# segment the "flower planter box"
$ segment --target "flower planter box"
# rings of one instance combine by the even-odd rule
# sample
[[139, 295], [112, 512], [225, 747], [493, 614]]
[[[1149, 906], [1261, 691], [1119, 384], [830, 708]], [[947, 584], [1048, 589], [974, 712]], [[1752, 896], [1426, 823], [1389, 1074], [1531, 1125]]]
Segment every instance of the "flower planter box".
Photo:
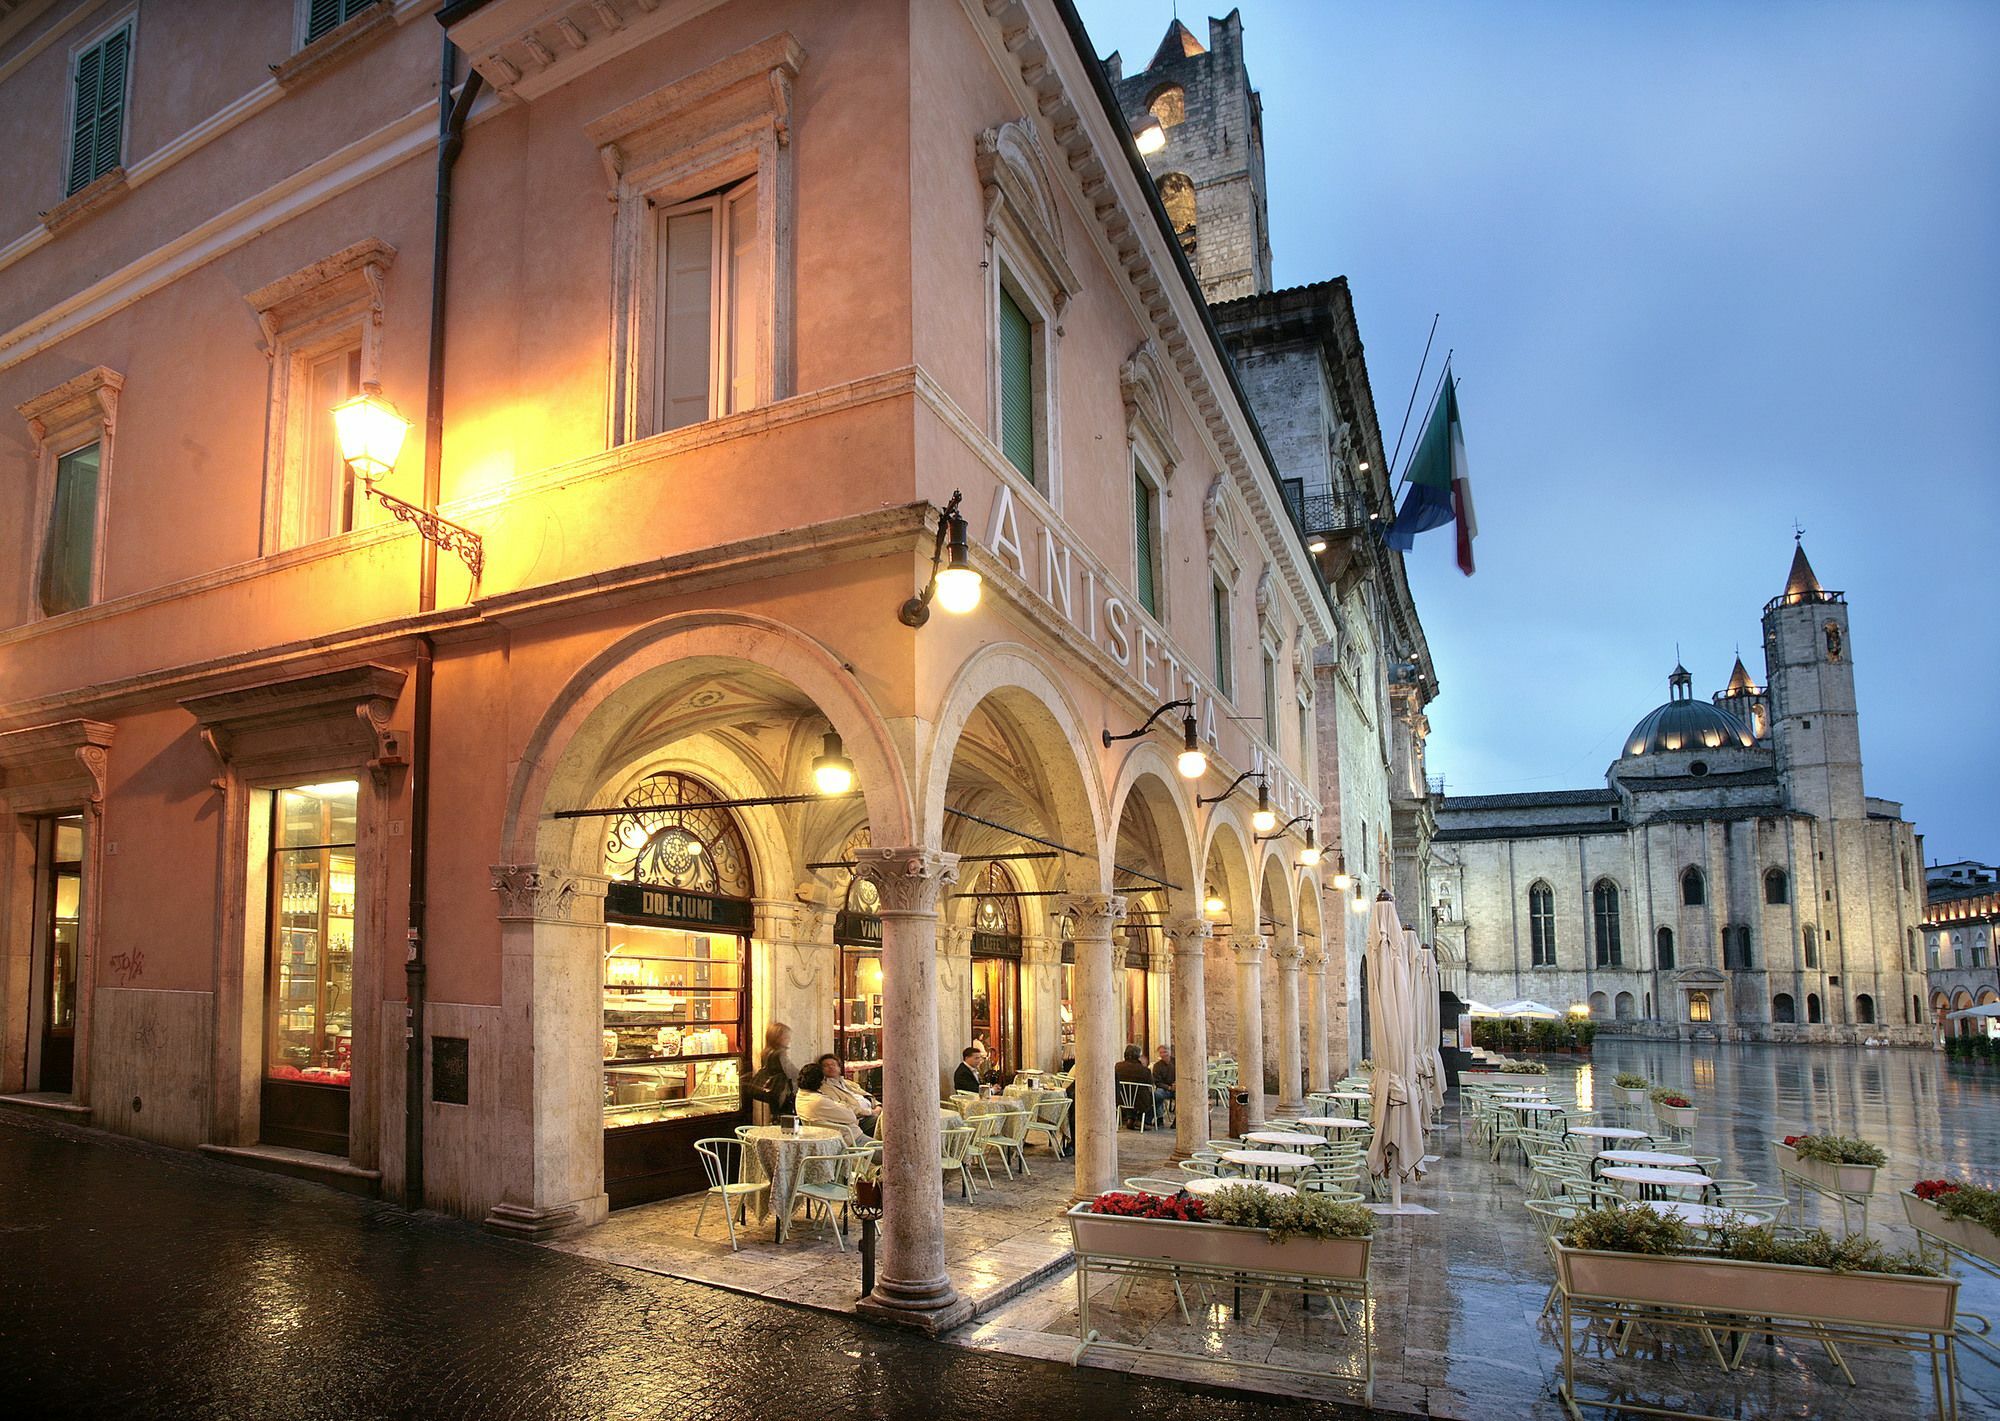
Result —
[[1945, 1216], [1933, 1202], [1922, 1199], [1910, 1191], [1902, 1191], [1901, 1196], [1907, 1221], [1915, 1228], [1947, 1242], [1968, 1253], [2000, 1268], [2000, 1237], [1981, 1224], [1971, 1219], [1956, 1219]]
[[1675, 1107], [1653, 1102], [1653, 1108], [1659, 1121], [1678, 1130], [1692, 1131], [1696, 1126], [1698, 1115], [1698, 1106]]
[[1794, 1173], [1831, 1192], [1864, 1197], [1873, 1194], [1878, 1166], [1859, 1164], [1832, 1164], [1799, 1156], [1795, 1148], [1775, 1141], [1774, 1148], [1781, 1169]]
[[1359, 1283], [1367, 1279], [1371, 1239], [1289, 1239], [1281, 1244], [1271, 1242], [1266, 1230], [1215, 1223], [1194, 1223], [1096, 1214], [1088, 1202], [1075, 1205], [1067, 1214], [1075, 1251], [1101, 1257], [1194, 1267], [1333, 1279]]
[[1558, 1242], [1554, 1244], [1559, 1282], [1570, 1297], [1665, 1308], [1682, 1308], [1758, 1317], [1793, 1318], [1861, 1327], [1942, 1333], [1953, 1330], [1958, 1284], [1956, 1279], [1882, 1274], [1848, 1273], [1799, 1266], [1691, 1256], [1660, 1256], [1578, 1250]]
[[1626, 1087], [1614, 1087], [1614, 1093], [1624, 1105], [1643, 1109], [1649, 1102], [1649, 1087], [1630, 1088]]

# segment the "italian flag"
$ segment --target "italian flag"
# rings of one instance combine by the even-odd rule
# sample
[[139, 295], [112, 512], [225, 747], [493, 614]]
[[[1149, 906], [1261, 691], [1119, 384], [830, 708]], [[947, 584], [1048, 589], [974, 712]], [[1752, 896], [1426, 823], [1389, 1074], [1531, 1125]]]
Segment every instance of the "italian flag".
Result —
[[1440, 398], [1435, 401], [1407, 470], [1407, 488], [1402, 506], [1384, 538], [1390, 548], [1406, 552], [1413, 547], [1415, 535], [1452, 521], [1457, 526], [1457, 561], [1462, 572], [1469, 576], [1474, 570], [1472, 544], [1478, 530], [1469, 487], [1468, 467], [1453, 378], [1447, 369]]

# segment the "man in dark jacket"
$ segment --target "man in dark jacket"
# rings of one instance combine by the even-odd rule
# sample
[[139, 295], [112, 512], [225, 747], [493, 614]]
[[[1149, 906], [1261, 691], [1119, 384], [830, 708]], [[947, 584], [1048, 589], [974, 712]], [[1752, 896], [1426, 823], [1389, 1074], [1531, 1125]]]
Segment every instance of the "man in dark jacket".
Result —
[[1157, 1058], [1152, 1067], [1152, 1078], [1158, 1110], [1163, 1114], [1167, 1102], [1175, 1100], [1176, 1094], [1176, 1071], [1169, 1046], [1161, 1045], [1157, 1050]]
[[976, 1094], [980, 1087], [980, 1069], [983, 1063], [985, 1054], [981, 1047], [975, 1045], [966, 1048], [962, 1053], [961, 1062], [954, 1072], [953, 1086], [955, 1091], [963, 1091]]
[[1153, 1078], [1144, 1061], [1142, 1049], [1134, 1043], [1125, 1048], [1124, 1058], [1115, 1066], [1114, 1079], [1119, 1086], [1129, 1083], [1143, 1087], [1135, 1092], [1147, 1124], [1156, 1126], [1160, 1124], [1160, 1118], [1158, 1098], [1153, 1086]]

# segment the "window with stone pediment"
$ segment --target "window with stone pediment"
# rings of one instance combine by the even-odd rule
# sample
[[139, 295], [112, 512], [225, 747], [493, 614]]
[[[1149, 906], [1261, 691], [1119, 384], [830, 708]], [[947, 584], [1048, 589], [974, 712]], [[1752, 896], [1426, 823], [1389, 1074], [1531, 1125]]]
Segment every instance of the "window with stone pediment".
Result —
[[34, 579], [30, 600], [31, 616], [54, 617], [94, 604], [103, 598], [110, 482], [114, 463], [118, 405], [124, 382], [121, 374], [100, 365], [17, 407], [27, 426], [33, 453], [34, 479], [24, 521], [35, 537]]
[[792, 87], [806, 56], [792, 36], [780, 33], [747, 47], [584, 125], [610, 181], [613, 202], [612, 303], [613, 340], [607, 439], [615, 445], [745, 411], [791, 395], [794, 378]]
[[605, 872], [613, 879], [739, 898], [754, 897], [754, 878], [748, 846], [732, 810], [710, 806], [724, 797], [703, 780], [675, 771], [656, 771], [639, 780], [618, 802], [627, 811], [611, 821], [604, 848]]

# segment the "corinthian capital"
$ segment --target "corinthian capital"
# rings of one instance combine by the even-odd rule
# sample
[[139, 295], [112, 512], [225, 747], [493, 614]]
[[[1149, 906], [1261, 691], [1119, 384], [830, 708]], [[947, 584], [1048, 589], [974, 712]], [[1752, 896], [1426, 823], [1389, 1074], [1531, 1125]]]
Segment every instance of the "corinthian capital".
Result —
[[935, 915], [941, 892], [957, 880], [958, 855], [920, 848], [867, 848], [854, 849], [854, 874], [874, 885], [881, 899], [881, 915], [885, 917], [903, 915]]
[[1252, 965], [1260, 963], [1263, 957], [1270, 948], [1271, 940], [1268, 936], [1260, 934], [1247, 934], [1233, 938], [1232, 945], [1237, 962]]
[[1305, 970], [1311, 975], [1322, 975], [1329, 964], [1329, 955], [1323, 947], [1314, 947], [1306, 951], [1303, 958]]
[[1166, 920], [1162, 925], [1163, 932], [1176, 955], [1200, 955], [1213, 932], [1212, 924], [1200, 915], [1190, 914]]
[[1302, 954], [1300, 945], [1293, 939], [1267, 939], [1271, 944], [1271, 955], [1282, 969], [1296, 969], [1301, 959]]
[[1123, 895], [1079, 893], [1065, 895], [1057, 900], [1059, 912], [1070, 914], [1074, 924], [1075, 939], [1108, 939], [1125, 915], [1128, 900]]
[[491, 886], [500, 896], [499, 916], [503, 920], [591, 923], [600, 921], [607, 882], [605, 878], [540, 864], [507, 864], [491, 866]]

